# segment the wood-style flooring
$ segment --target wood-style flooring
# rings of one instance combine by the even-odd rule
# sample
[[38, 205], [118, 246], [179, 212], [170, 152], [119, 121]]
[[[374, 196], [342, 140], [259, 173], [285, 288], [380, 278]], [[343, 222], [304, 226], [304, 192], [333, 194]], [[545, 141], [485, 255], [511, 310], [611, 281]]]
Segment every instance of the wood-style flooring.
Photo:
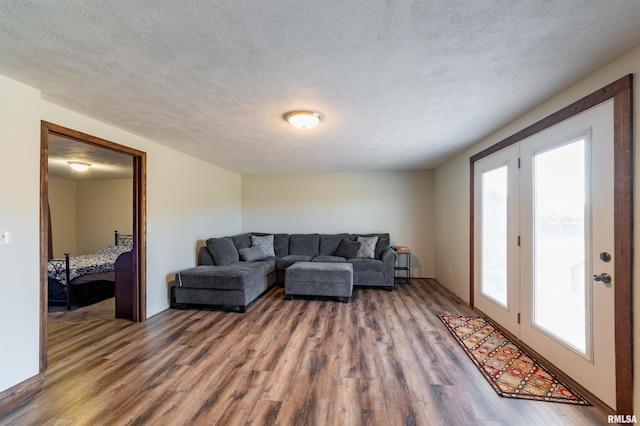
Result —
[[209, 309], [167, 310], [140, 324], [115, 319], [51, 324], [49, 335], [49, 362], [44, 389], [27, 403], [0, 417], [1, 425], [313, 425], [574, 425], [607, 424], [607, 413], [595, 407], [502, 398], [496, 394], [438, 319], [437, 313], [473, 315], [473, 311], [433, 280], [415, 278], [411, 284], [397, 285], [393, 292], [372, 288], [356, 288], [350, 304], [319, 298], [284, 300], [282, 288], [273, 288], [243, 314]]

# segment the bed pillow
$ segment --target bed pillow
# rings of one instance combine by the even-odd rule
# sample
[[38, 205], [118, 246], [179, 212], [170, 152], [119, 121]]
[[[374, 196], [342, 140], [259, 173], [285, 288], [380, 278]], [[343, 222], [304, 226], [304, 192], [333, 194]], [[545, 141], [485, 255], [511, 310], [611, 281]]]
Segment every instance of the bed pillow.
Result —
[[265, 259], [266, 255], [260, 246], [251, 246], [253, 247], [243, 248], [238, 251], [242, 259], [246, 262], [252, 262]]
[[206, 241], [206, 246], [212, 257], [214, 262], [218, 266], [232, 264], [239, 260], [239, 254], [231, 238], [211, 238]]
[[261, 236], [251, 235], [251, 243], [252, 247], [259, 247], [264, 253], [265, 257], [275, 257], [274, 242], [274, 235], [269, 235]]
[[356, 241], [352, 241], [345, 238], [340, 243], [334, 253], [334, 256], [342, 257], [346, 259], [355, 259], [361, 246], [361, 243]]
[[371, 259], [375, 258], [375, 253], [376, 245], [378, 241], [378, 236], [370, 237], [366, 237], [358, 236], [356, 241], [361, 243], [361, 246], [357, 254], [357, 258], [371, 258]]

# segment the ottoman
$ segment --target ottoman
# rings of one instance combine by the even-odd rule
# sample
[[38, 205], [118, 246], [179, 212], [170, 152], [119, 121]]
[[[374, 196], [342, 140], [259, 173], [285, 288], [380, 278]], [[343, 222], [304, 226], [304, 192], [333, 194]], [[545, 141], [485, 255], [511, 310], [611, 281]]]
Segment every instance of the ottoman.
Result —
[[328, 296], [335, 297], [347, 304], [352, 294], [353, 286], [353, 266], [349, 263], [307, 262], [297, 262], [285, 270], [285, 298], [291, 300], [294, 295], [317, 296]]

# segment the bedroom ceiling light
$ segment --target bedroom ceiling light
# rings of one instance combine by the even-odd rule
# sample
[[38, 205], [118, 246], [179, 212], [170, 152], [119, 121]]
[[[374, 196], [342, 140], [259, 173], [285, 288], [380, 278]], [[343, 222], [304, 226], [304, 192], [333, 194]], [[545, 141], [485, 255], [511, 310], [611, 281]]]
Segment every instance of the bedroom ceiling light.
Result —
[[80, 172], [84, 172], [84, 171], [88, 170], [91, 165], [92, 164], [81, 162], [68, 162], [69, 166], [73, 169]]
[[316, 112], [310, 111], [294, 111], [283, 114], [283, 118], [293, 126], [297, 128], [303, 129], [307, 129], [312, 128], [318, 125], [323, 118], [321, 114]]

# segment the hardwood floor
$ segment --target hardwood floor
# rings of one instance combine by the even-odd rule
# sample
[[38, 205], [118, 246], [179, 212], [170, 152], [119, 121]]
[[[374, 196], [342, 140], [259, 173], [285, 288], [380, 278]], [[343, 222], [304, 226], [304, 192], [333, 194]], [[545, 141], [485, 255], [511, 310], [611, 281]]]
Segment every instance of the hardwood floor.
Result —
[[200, 425], [307, 425], [572, 425], [607, 424], [607, 414], [599, 408], [502, 398], [495, 393], [438, 319], [436, 313], [473, 314], [472, 310], [431, 279], [414, 279], [410, 285], [397, 285], [393, 293], [378, 289], [356, 288], [350, 304], [317, 298], [284, 300], [282, 288], [273, 288], [243, 314], [211, 310], [167, 310], [142, 323], [112, 320], [52, 324], [49, 331], [49, 365], [43, 390], [26, 404], [0, 417], [1, 425], [113, 425], [129, 424]]

